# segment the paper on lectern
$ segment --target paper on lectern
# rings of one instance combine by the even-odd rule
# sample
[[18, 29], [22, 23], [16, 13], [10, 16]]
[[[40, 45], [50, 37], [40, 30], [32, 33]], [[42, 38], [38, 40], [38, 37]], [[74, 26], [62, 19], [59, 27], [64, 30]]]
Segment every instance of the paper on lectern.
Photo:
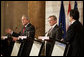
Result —
[[27, 36], [19, 36], [18, 39], [22, 39], [22, 40], [27, 38]]
[[45, 36], [39, 36], [38, 39], [45, 40], [49, 40], [49, 37]]
[[2, 41], [3, 40], [9, 38], [6, 36], [1, 36]]

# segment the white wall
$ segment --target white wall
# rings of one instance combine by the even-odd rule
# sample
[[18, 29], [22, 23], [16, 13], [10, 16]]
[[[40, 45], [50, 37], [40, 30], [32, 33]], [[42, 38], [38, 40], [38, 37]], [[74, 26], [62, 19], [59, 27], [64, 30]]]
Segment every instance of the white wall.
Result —
[[[45, 16], [45, 32], [47, 32], [48, 31], [50, 27], [48, 21], [48, 17], [51, 15], [55, 15], [57, 18], [57, 25], [59, 21], [59, 16], [61, 4], [61, 1], [46, 1]], [[79, 19], [82, 24], [83, 24], [83, 1], [77, 1], [78, 7], [78, 9], [80, 13], [80, 19]], [[67, 18], [67, 14], [69, 1], [63, 1], [65, 10], [65, 14], [66, 16], [65, 17]], [[71, 1], [71, 9], [75, 8], [74, 7], [74, 2], [76, 1]], [[67, 21], [67, 20], [66, 19], [66, 21]]]

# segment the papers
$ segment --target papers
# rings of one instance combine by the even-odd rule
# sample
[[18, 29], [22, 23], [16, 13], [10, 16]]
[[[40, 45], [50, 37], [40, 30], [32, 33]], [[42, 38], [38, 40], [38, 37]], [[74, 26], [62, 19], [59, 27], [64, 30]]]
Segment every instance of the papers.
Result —
[[39, 36], [38, 39], [45, 40], [49, 40], [49, 37], [45, 36]]
[[18, 40], [20, 39], [24, 40], [22, 39], [27, 39], [27, 36], [20, 36], [19, 35]]
[[[19, 35], [18, 40], [21, 39], [22, 40], [27, 38], [27, 36], [20, 36]], [[1, 36], [1, 39], [4, 40], [8, 38], [8, 36]]]
[[8, 38], [7, 36], [2, 36], [1, 39], [4, 40]]

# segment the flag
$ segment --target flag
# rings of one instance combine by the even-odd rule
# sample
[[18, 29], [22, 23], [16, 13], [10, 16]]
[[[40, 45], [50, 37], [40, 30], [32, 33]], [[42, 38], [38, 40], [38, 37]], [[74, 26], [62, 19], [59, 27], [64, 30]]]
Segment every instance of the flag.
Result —
[[77, 2], [78, 1], [75, 1], [74, 9], [77, 9], [78, 11]]
[[67, 14], [68, 16], [71, 9], [71, 5], [69, 0], [68, 10]]
[[65, 12], [64, 8], [63, 1], [61, 1], [61, 5], [59, 18], [59, 26], [61, 27], [63, 35], [61, 36], [64, 38], [65, 38], [66, 32], [66, 27], [65, 16]]
[[71, 5], [69, 0], [68, 10], [67, 14], [66, 25], [66, 32], [68, 30], [69, 24], [69, 14], [71, 9]]

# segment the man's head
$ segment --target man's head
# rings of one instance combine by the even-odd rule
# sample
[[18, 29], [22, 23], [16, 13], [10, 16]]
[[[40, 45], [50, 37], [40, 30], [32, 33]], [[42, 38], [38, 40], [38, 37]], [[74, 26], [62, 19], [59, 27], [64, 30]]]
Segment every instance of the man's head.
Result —
[[69, 21], [71, 22], [73, 20], [79, 20], [79, 11], [74, 9], [73, 8], [70, 12], [70, 16]]
[[53, 15], [51, 17], [50, 15], [48, 19], [49, 19], [50, 26], [52, 26], [57, 23], [57, 17]]
[[24, 26], [30, 22], [27, 16], [23, 15], [22, 18], [22, 25]]

